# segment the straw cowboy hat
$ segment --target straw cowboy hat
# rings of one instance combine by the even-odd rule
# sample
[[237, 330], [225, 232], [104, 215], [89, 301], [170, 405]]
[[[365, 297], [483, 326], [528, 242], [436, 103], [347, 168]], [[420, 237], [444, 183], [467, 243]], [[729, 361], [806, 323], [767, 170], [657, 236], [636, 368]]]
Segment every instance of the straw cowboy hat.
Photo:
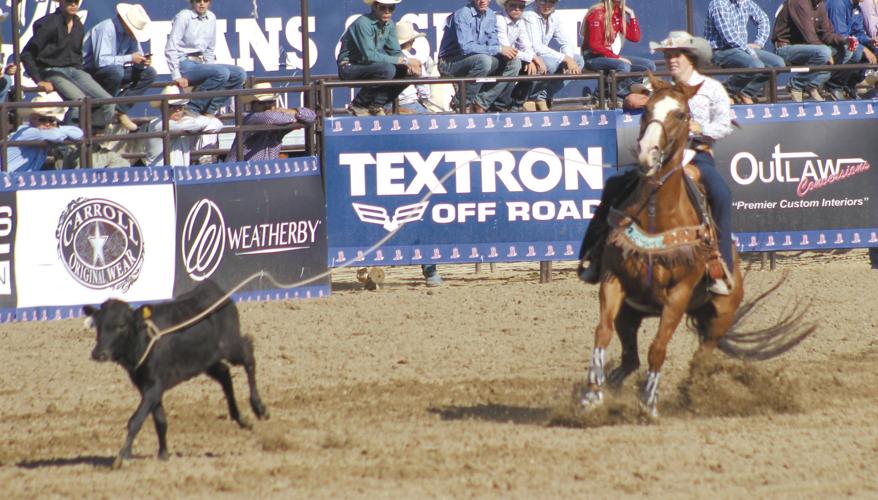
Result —
[[[243, 103], [247, 103], [255, 101], [264, 102], [276, 101], [280, 96], [276, 93], [260, 93], [262, 94], [246, 95], [239, 97]], [[272, 85], [268, 82], [260, 82], [253, 85], [251, 89], [271, 89]]]
[[671, 31], [667, 38], [659, 42], [650, 42], [649, 46], [651, 51], [679, 50], [683, 50], [693, 55], [696, 60], [696, 67], [703, 67], [710, 63], [712, 56], [712, 50], [708, 41], [700, 37], [695, 37], [685, 31]]
[[401, 3], [402, 0], [362, 0], [365, 4], [370, 6], [377, 1], [378, 3], [385, 4], [397, 4]]
[[[160, 94], [164, 96], [171, 95], [181, 95], [179, 88], [175, 85], [168, 85], [163, 88]], [[167, 103], [171, 106], [181, 106], [185, 105], [189, 103], [189, 99], [184, 97], [185, 98], [173, 99], [169, 99]], [[161, 104], [161, 101], [150, 101], [150, 105], [154, 108], [160, 108]]]
[[[497, 4], [502, 8], [505, 10], [506, 4], [509, 0], [496, 0]], [[525, 6], [530, 5], [535, 0], [516, 0], [525, 4]]]
[[[19, 116], [24, 117], [34, 114], [53, 118], [60, 122], [64, 118], [67, 108], [62, 106], [56, 106], [54, 107], [28, 108], [18, 108]], [[63, 98], [55, 91], [50, 93], [40, 93], [29, 102], [33, 103], [58, 103], [63, 102]]]
[[427, 36], [425, 34], [416, 31], [412, 23], [405, 21], [396, 22], [397, 38], [400, 45], [401, 45], [418, 38]]
[[150, 39], [148, 31], [151, 21], [145, 9], [139, 4], [118, 3], [116, 7], [116, 11], [119, 17], [134, 36], [138, 42], [145, 42]]

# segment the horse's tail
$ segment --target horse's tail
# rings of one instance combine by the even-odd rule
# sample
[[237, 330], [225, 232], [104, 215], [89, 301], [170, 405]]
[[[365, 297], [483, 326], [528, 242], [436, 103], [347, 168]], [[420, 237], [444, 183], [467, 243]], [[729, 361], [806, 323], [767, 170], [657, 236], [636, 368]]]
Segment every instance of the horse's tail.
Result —
[[[816, 324], [806, 322], [804, 318], [808, 304], [797, 303], [783, 309], [785, 312], [774, 325], [753, 331], [740, 331], [742, 324], [750, 314], [757, 310], [759, 303], [778, 289], [786, 281], [784, 276], [778, 282], [755, 298], [747, 301], [738, 308], [731, 326], [718, 344], [718, 348], [723, 352], [732, 357], [748, 360], [767, 360], [778, 356], [792, 349], [816, 330]], [[704, 328], [695, 328], [700, 332], [704, 332]]]

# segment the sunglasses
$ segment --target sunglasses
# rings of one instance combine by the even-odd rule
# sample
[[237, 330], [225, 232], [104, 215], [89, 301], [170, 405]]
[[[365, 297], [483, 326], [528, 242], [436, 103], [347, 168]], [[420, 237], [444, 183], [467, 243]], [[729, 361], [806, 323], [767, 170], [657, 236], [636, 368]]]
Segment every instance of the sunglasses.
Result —
[[513, 10], [524, 10], [525, 8], [525, 4], [523, 3], [507, 3], [506, 5], [508, 9]]
[[553, 5], [557, 3], [557, 0], [536, 0], [539, 2], [537, 3], [548, 5]]
[[396, 5], [394, 4], [387, 4], [377, 3], [377, 1], [375, 5], [376, 5], [379, 11], [380, 10], [391, 12], [395, 11]]
[[191, 0], [191, 3], [194, 4], [202, 3], [209, 4], [211, 3], [211, 0]]
[[38, 119], [38, 123], [45, 124], [53, 125], [57, 124], [57, 119], [53, 117], [41, 116]]
[[65, 4], [66, 3], [75, 4], [79, 4], [80, 2], [80, 0], [63, 0]]

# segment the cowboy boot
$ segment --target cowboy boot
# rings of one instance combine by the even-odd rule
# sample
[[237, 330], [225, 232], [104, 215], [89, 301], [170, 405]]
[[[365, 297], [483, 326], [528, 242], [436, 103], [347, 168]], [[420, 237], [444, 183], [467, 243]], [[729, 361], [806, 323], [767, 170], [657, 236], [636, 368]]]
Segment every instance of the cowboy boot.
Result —
[[[577, 272], [580, 279], [586, 283], [591, 284], [595, 284], [599, 283], [601, 274], [601, 263], [603, 248], [603, 242], [597, 244], [587, 252], [586, 256], [580, 263]], [[589, 264], [586, 268], [584, 264], [587, 259]]]

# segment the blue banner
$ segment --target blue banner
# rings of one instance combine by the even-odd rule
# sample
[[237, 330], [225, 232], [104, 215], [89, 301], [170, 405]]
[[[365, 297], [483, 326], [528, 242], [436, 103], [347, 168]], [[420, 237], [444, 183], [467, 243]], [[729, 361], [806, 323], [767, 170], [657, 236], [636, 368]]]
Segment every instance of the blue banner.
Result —
[[327, 119], [325, 126], [325, 155], [330, 267], [356, 261], [375, 264], [548, 260], [575, 258], [584, 229], [599, 199], [605, 178], [613, 171], [602, 167], [615, 164], [615, 113], [609, 112], [574, 111], [525, 114], [447, 115], [411, 115], [391, 117], [344, 117]]

